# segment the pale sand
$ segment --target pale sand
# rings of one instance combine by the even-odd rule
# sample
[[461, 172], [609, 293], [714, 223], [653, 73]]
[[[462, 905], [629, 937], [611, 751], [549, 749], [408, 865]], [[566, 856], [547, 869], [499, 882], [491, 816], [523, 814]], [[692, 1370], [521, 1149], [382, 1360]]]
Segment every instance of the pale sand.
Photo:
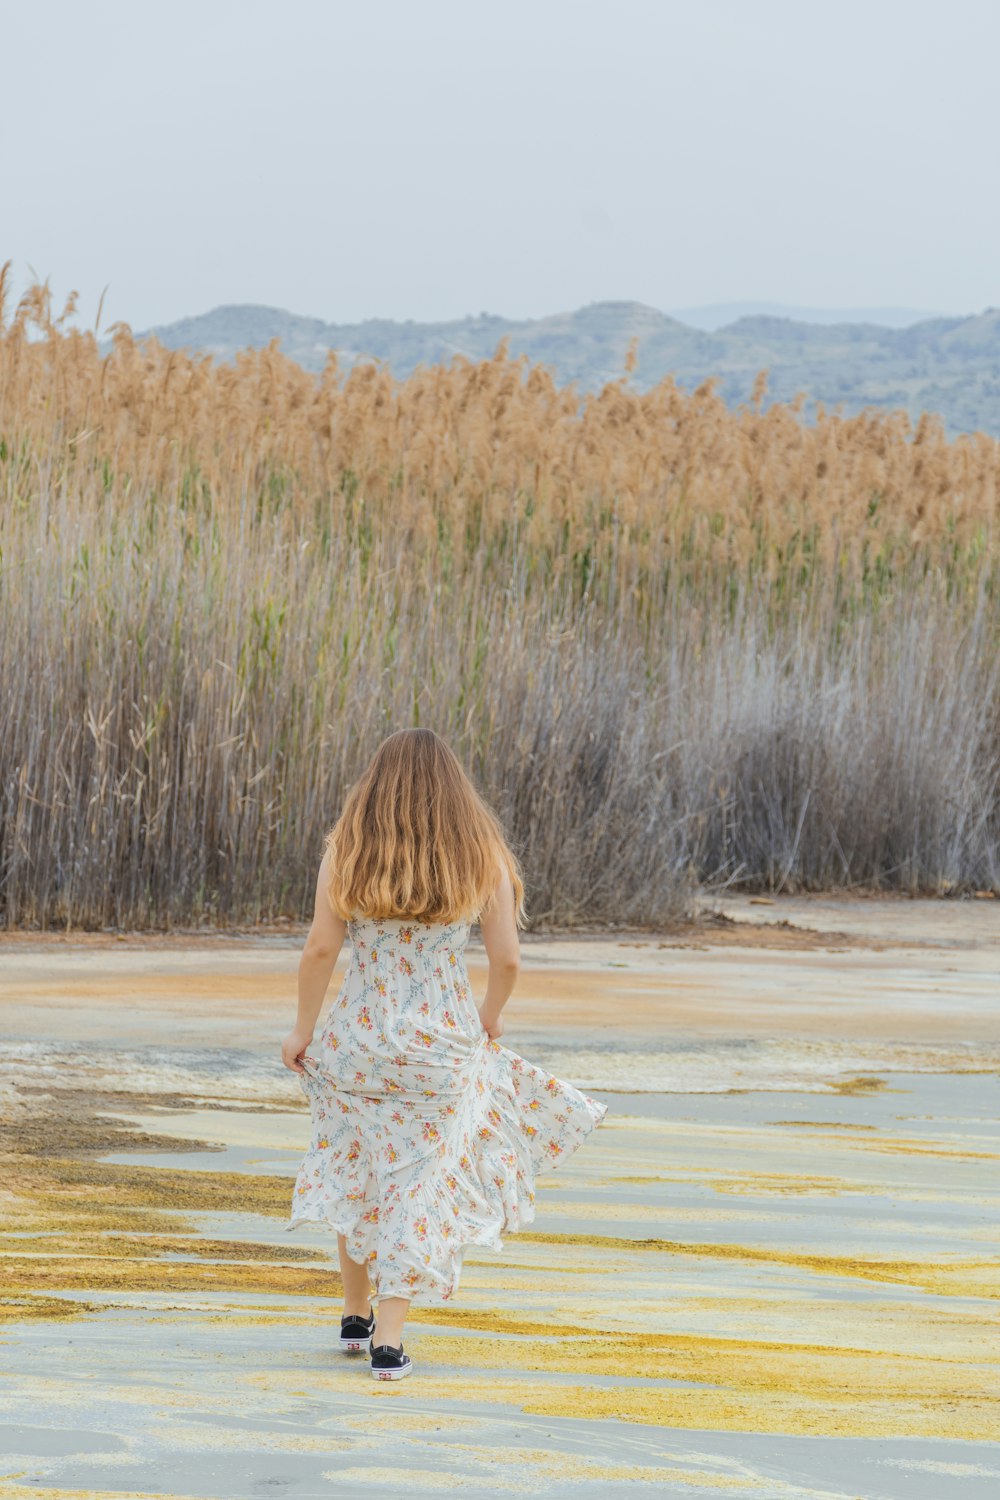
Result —
[[[388, 1390], [332, 1350], [338, 1311], [328, 1235], [282, 1229], [288, 1187], [308, 1131], [302, 1093], [274, 1056], [294, 1009], [294, 970], [301, 932], [254, 938], [0, 939], [0, 1030], [9, 1058], [4, 1087], [24, 1151], [32, 1150], [32, 1121], [56, 1107], [73, 1117], [44, 1159], [10, 1158], [5, 1278], [16, 1318], [5, 1326], [4, 1495], [369, 1496], [374, 1485], [418, 1498], [460, 1489], [471, 1497], [679, 1494], [837, 1500], [993, 1500], [1000, 1476], [997, 1220], [1000, 1216], [1000, 903], [780, 898], [770, 907], [735, 897], [716, 904], [740, 919], [659, 937], [645, 934], [529, 939], [503, 1042], [606, 1099], [609, 1118], [565, 1168], [540, 1178], [538, 1219], [499, 1253], [471, 1253], [454, 1306], [415, 1312], [407, 1341], [419, 1371]], [[472, 984], [482, 992], [482, 954], [472, 950]]]

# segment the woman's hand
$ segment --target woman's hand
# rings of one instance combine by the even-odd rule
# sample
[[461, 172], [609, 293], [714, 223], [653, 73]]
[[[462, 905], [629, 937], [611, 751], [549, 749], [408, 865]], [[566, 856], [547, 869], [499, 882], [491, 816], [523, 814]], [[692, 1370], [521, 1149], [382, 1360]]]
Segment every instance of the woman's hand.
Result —
[[313, 1033], [296, 1028], [291, 1031], [282, 1044], [281, 1055], [283, 1064], [288, 1068], [299, 1073], [304, 1073], [305, 1070], [300, 1061], [302, 1054], [307, 1050], [313, 1039]]
[[491, 1016], [483, 1010], [479, 1010], [480, 1018], [487, 1034], [491, 1040], [496, 1040], [502, 1035], [504, 1026], [502, 1015]]

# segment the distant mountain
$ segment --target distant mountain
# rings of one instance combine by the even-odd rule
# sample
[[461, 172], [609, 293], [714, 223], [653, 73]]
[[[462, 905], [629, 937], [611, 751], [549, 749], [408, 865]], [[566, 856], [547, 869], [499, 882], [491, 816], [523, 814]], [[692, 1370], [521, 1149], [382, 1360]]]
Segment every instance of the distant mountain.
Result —
[[343, 369], [374, 357], [403, 378], [421, 364], [446, 363], [458, 354], [476, 362], [493, 354], [501, 338], [508, 337], [510, 352], [549, 366], [560, 385], [575, 381], [581, 392], [599, 390], [604, 383], [622, 377], [630, 339], [638, 338], [638, 365], [630, 384], [644, 390], [670, 374], [689, 390], [709, 376], [719, 377], [719, 393], [731, 406], [748, 400], [757, 371], [769, 369], [767, 404], [806, 393], [805, 416], [813, 415], [816, 401], [852, 414], [867, 406], [905, 409], [914, 417], [924, 410], [940, 413], [950, 434], [980, 429], [1000, 436], [1000, 310], [992, 308], [971, 317], [935, 317], [901, 329], [868, 322], [826, 324], [765, 315], [743, 316], [715, 331], [699, 329], [637, 302], [603, 302], [534, 320], [511, 320], [485, 314], [456, 321], [423, 324], [370, 318], [357, 324], [331, 324], [268, 307], [232, 306], [150, 330], [169, 348], [188, 348], [228, 360], [245, 347], [260, 347], [277, 338], [283, 351], [310, 370], [319, 371], [333, 348]]
[[869, 323], [896, 328], [907, 327], [919, 322], [947, 316], [939, 311], [921, 310], [903, 307], [835, 308], [807, 308], [767, 302], [727, 302], [669, 311], [669, 315], [692, 326], [711, 331], [724, 327], [745, 316], [774, 316], [788, 318], [798, 322], [825, 324], [852, 323]]

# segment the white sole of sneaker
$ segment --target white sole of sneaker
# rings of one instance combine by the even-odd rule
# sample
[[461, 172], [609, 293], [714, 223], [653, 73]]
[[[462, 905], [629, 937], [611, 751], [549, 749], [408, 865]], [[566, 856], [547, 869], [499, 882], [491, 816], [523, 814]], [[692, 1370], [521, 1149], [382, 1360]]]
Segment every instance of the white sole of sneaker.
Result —
[[397, 1380], [409, 1375], [412, 1369], [412, 1364], [408, 1364], [399, 1368], [393, 1369], [372, 1369], [372, 1374], [375, 1379], [382, 1380]]
[[364, 1352], [368, 1351], [369, 1343], [369, 1339], [341, 1338], [339, 1342], [341, 1351], [347, 1353]]

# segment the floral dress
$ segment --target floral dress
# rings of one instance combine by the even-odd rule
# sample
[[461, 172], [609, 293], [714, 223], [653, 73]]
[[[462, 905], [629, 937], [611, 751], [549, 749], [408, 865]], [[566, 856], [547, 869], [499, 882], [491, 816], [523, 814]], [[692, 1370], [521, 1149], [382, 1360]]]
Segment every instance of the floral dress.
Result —
[[301, 1057], [306, 1072], [298, 1075], [311, 1107], [312, 1136], [295, 1183], [289, 1229], [315, 1222], [345, 1235], [350, 1259], [367, 1263], [376, 1294], [410, 1298], [414, 1304], [437, 1304], [450, 1300], [458, 1286], [464, 1253], [472, 1244], [502, 1251], [501, 1232], [522, 1229], [535, 1218], [534, 1173], [563, 1163], [603, 1119], [608, 1108], [487, 1037], [471, 992], [464, 958], [470, 923], [422, 923], [407, 919], [349, 921], [350, 963], [319, 1040]]

